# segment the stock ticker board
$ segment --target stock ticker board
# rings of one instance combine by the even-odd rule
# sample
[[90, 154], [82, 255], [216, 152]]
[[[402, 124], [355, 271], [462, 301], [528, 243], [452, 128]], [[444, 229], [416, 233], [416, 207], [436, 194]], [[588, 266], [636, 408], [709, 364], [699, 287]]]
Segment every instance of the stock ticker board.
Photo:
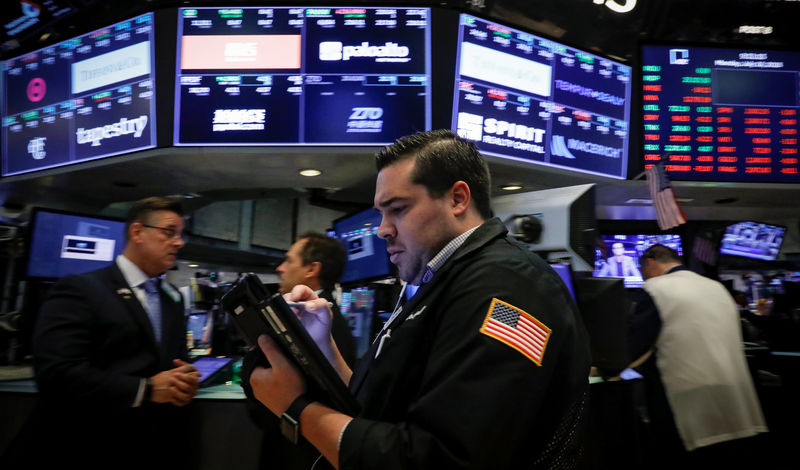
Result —
[[800, 53], [787, 51], [675, 46], [643, 46], [642, 54], [643, 149], [646, 169], [663, 158], [670, 177], [677, 180], [739, 182], [792, 183], [800, 182], [798, 159], [798, 111], [800, 107]]

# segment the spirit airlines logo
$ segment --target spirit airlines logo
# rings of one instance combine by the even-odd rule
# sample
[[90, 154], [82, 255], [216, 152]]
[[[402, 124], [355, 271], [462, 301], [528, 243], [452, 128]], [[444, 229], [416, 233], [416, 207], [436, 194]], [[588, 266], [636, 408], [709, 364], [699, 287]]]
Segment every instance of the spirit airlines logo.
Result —
[[348, 61], [352, 58], [375, 58], [375, 62], [396, 62], [405, 63], [411, 60], [409, 56], [410, 51], [409, 47], [400, 45], [394, 42], [387, 42], [383, 45], [377, 46], [365, 41], [358, 45], [345, 45], [341, 42], [337, 41], [327, 41], [319, 43], [319, 59], [323, 61]]
[[148, 122], [148, 118], [145, 114], [137, 118], [133, 119], [122, 118], [119, 122], [103, 126], [88, 129], [78, 128], [76, 132], [78, 144], [83, 144], [91, 142], [91, 146], [100, 146], [102, 140], [119, 136], [132, 134], [136, 138], [140, 138]]
[[551, 155], [564, 158], [573, 159], [577, 158], [570, 151], [574, 150], [604, 157], [617, 159], [621, 157], [622, 149], [584, 141], [577, 139], [568, 139], [565, 144], [565, 136], [558, 135], [554, 135], [551, 141]]

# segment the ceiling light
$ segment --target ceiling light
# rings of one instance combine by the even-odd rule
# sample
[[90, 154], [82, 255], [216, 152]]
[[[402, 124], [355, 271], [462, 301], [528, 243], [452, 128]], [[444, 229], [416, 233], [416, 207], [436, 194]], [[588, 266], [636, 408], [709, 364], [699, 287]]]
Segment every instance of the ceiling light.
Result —
[[192, 268], [198, 268], [199, 266], [199, 264], [194, 264], [194, 263], [192, 264], [188, 264], [187, 267]]
[[315, 169], [303, 169], [299, 171], [300, 175], [308, 177], [312, 177], [321, 175], [323, 173], [319, 170]]
[[503, 186], [502, 185], [501, 189], [507, 191], [511, 191], [518, 190], [523, 188], [523, 186], [519, 184], [508, 184]]

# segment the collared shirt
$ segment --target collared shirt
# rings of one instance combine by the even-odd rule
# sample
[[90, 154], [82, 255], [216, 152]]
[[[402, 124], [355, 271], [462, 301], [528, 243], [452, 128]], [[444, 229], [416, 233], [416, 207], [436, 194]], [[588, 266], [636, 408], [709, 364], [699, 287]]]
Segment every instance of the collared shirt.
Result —
[[422, 279], [422, 284], [429, 282], [437, 270], [440, 269], [449, 258], [466, 240], [479, 226], [476, 226], [466, 231], [452, 240], [435, 256], [428, 263]]
[[[115, 262], [127, 284], [132, 288], [135, 295], [144, 309], [147, 310], [146, 292], [143, 285], [149, 278], [139, 267], [122, 254], [116, 257]], [[146, 378], [142, 378], [134, 401], [131, 407], [136, 407], [141, 406], [146, 382]]]

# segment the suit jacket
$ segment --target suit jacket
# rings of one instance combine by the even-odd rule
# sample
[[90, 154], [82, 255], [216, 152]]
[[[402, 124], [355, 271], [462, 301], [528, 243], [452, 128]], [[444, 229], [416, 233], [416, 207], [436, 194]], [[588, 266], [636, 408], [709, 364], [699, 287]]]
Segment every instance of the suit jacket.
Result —
[[623, 254], [621, 263], [622, 273], [617, 273], [617, 263], [614, 256], [608, 258], [604, 267], [600, 274], [601, 277], [627, 277], [636, 276], [640, 277], [641, 275], [637, 266], [633, 258]]
[[[181, 408], [168, 404], [143, 403], [140, 407], [132, 408], [142, 379], [174, 367], [172, 358], [188, 359], [185, 340], [186, 330], [182, 300], [176, 288], [170, 293], [161, 288], [162, 342], [157, 344], [146, 312], [115, 263], [105, 268], [84, 274], [67, 276], [58, 281], [51, 290], [38, 315], [33, 336], [34, 368], [40, 399], [27, 430], [30, 434], [22, 440], [28, 447], [42, 441], [57, 446], [43, 453], [35, 448], [26, 457], [33, 460], [55, 458], [62, 465], [73, 457], [75, 463], [91, 468], [109, 464], [107, 458], [119, 458], [121, 451], [130, 458], [129, 464], [147, 464], [147, 460], [165, 450], [168, 460], [186, 434], [183, 427], [188, 407]], [[79, 451], [90, 442], [92, 448]], [[158, 447], [169, 442], [169, 447]]]

